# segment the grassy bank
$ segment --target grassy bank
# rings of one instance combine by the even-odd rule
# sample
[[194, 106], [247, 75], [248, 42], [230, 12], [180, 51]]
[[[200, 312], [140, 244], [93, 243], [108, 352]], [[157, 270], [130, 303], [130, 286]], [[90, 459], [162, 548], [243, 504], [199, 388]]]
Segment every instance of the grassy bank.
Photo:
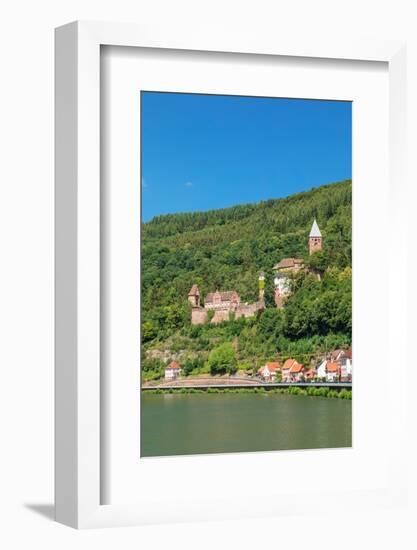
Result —
[[159, 388], [155, 389], [145, 389], [146, 393], [151, 394], [200, 394], [204, 393], [213, 394], [227, 393], [238, 394], [282, 394], [317, 397], [335, 398], [352, 400], [352, 391], [344, 389], [337, 390], [324, 387], [317, 388], [317, 387], [302, 388], [295, 386], [287, 388], [267, 388], [263, 387], [231, 388], [175, 388], [163, 389]]

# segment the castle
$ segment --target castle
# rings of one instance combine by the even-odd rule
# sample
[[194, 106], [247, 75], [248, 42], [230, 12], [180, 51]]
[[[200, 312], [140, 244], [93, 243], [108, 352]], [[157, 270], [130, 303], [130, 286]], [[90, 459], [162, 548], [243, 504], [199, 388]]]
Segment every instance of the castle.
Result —
[[[276, 273], [274, 278], [275, 296], [275, 302], [278, 308], [282, 308], [286, 297], [291, 293], [291, 282], [290, 275], [295, 274], [304, 269], [304, 260], [295, 258], [284, 258], [277, 264], [273, 268]], [[308, 244], [309, 256], [322, 249], [322, 235], [315, 218], [308, 238]]]
[[[199, 289], [197, 285], [193, 284], [188, 296], [188, 300], [192, 306], [191, 315], [191, 321], [193, 325], [204, 324], [212, 316], [210, 322], [216, 324], [224, 321], [228, 321], [233, 315], [235, 319], [242, 317], [252, 317], [265, 308], [264, 297], [264, 281], [265, 277], [263, 273], [259, 274], [259, 301], [249, 304], [242, 304], [238, 293], [234, 290], [230, 291], [221, 292], [217, 290], [206, 295], [204, 302], [204, 307], [201, 306]], [[214, 312], [209, 314], [212, 310]]]
[[[210, 322], [215, 324], [229, 320], [233, 315], [236, 320], [240, 317], [252, 317], [265, 309], [264, 295], [265, 281], [265, 275], [262, 271], [259, 276], [259, 301], [249, 304], [242, 304], [238, 293], [234, 290], [221, 292], [217, 290], [208, 294], [205, 298], [203, 307], [201, 303], [200, 294], [197, 284], [193, 284], [188, 295], [188, 300], [192, 307], [191, 314], [192, 325], [205, 324], [210, 318]], [[272, 268], [275, 272], [274, 282], [276, 307], [282, 308], [286, 298], [291, 292], [291, 275], [297, 273], [305, 268], [304, 260], [296, 258], [284, 258]], [[308, 245], [309, 255], [322, 249], [322, 235], [315, 219], [308, 238]]]

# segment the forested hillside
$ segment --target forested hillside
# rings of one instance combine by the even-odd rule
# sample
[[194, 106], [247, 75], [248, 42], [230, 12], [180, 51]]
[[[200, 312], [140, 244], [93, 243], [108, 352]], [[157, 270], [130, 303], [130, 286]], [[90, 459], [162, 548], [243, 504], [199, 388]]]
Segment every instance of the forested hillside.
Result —
[[[205, 212], [185, 213], [160, 216], [142, 225], [142, 317], [143, 371], [151, 376], [162, 370], [162, 363], [156, 359], [150, 359], [147, 350], [163, 350], [174, 355], [179, 353], [189, 365], [189, 370], [203, 369], [208, 354], [215, 346], [230, 341], [236, 351], [238, 364], [246, 368], [253, 368], [261, 361], [282, 354], [306, 354], [335, 345], [350, 344], [351, 337], [351, 181], [345, 181], [321, 187], [283, 199], [274, 199], [258, 203]], [[244, 301], [252, 302], [258, 297], [258, 275], [261, 270], [266, 274], [266, 309], [259, 319], [233, 321], [216, 326], [191, 326], [187, 295], [193, 283], [198, 283], [202, 297], [214, 290], [236, 290]], [[307, 264], [322, 275], [321, 280], [305, 271], [294, 279], [294, 293], [288, 300], [284, 310], [278, 311], [273, 302], [273, 266], [284, 257], [304, 257]], [[323, 237], [323, 251], [309, 257], [307, 247], [308, 234], [314, 217], [318, 221]]]

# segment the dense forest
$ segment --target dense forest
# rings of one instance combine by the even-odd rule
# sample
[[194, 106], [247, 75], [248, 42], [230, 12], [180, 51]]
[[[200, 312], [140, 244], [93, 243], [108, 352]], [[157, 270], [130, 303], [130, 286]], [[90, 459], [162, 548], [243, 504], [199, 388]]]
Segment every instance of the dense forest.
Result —
[[[273, 199], [257, 203], [216, 210], [159, 216], [142, 225], [142, 373], [145, 378], [156, 378], [162, 374], [164, 361], [174, 358], [179, 360], [187, 373], [210, 372], [211, 358], [227, 345], [233, 369], [253, 370], [266, 360], [290, 355], [307, 364], [316, 354], [351, 342], [351, 180], [318, 187], [283, 199]], [[237, 290], [243, 302], [254, 302], [258, 296], [258, 277], [260, 270], [266, 273], [265, 297], [267, 308], [258, 318], [234, 320], [217, 325], [191, 326], [187, 295], [193, 283], [197, 283], [202, 297], [214, 290]], [[273, 266], [285, 257], [303, 258], [309, 268], [295, 276], [292, 282], [293, 292], [282, 310], [276, 310], [273, 297]], [[308, 257], [308, 234], [315, 217], [323, 234], [323, 250]]]

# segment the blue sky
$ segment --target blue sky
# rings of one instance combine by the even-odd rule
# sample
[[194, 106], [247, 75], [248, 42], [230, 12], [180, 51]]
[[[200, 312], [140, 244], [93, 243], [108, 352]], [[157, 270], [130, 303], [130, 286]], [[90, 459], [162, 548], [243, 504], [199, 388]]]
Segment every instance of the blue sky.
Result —
[[351, 102], [346, 102], [184, 94], [149, 92], [142, 92], [142, 215], [145, 222], [160, 214], [213, 209], [285, 196], [324, 184], [351, 178]]

